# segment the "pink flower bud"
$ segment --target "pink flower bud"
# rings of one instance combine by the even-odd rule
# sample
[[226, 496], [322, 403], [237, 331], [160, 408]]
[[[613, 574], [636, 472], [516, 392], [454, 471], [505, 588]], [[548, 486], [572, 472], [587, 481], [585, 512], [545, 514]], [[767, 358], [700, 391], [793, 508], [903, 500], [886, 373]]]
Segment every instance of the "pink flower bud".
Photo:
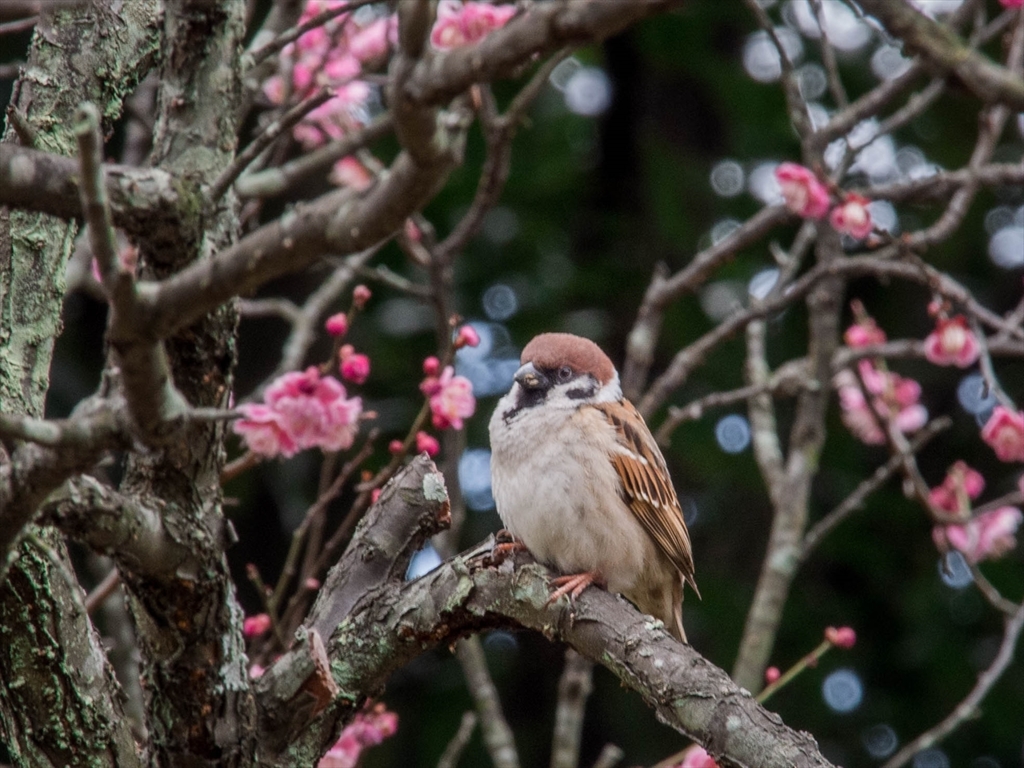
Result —
[[425, 359], [423, 363], [423, 372], [425, 376], [434, 377], [440, 372], [440, 362], [437, 357], [431, 356]]
[[937, 365], [955, 365], [961, 368], [965, 368], [973, 364], [980, 356], [980, 348], [976, 337], [968, 327], [966, 318], [961, 314], [949, 319], [939, 317], [936, 328], [924, 341], [925, 356], [931, 362]]
[[766, 684], [770, 685], [777, 681], [781, 676], [781, 672], [778, 667], [773, 666], [766, 668], [764, 675]]
[[376, 488], [371, 491], [371, 503], [375, 503], [379, 500], [382, 490], [381, 488]]
[[365, 354], [355, 353], [352, 345], [344, 345], [339, 352], [341, 362], [339, 367], [342, 378], [357, 384], [363, 384], [367, 379], [370, 373], [370, 360]]
[[470, 325], [462, 325], [455, 338], [454, 343], [455, 348], [459, 349], [466, 346], [475, 347], [479, 345], [480, 341], [479, 333]]
[[345, 335], [348, 330], [348, 319], [346, 313], [336, 313], [328, 318], [325, 323], [325, 328], [328, 334], [335, 337], [340, 337]]
[[360, 284], [353, 289], [353, 304], [356, 308], [360, 309], [364, 308], [366, 304], [372, 296], [372, 292], [366, 285]]
[[318, 590], [321, 586], [321, 581], [313, 577], [308, 577], [304, 582], [304, 586], [307, 590], [312, 591]]
[[250, 679], [257, 679], [263, 675], [266, 669], [261, 665], [255, 662], [249, 669], [249, 675]]
[[393, 454], [398, 454], [402, 452], [404, 444], [401, 440], [396, 439], [389, 442], [388, 448], [389, 452]]
[[440, 446], [438, 440], [426, 432], [420, 431], [416, 433], [416, 447], [417, 453], [425, 452], [431, 457], [435, 457], [440, 452]]
[[827, 214], [830, 201], [827, 189], [808, 168], [794, 163], [784, 162], [775, 169], [775, 176], [786, 204], [789, 209], [803, 218], [820, 219]]
[[830, 627], [826, 628], [825, 633], [825, 639], [838, 648], [849, 649], [855, 645], [856, 641], [856, 635], [854, 630], [850, 627], [838, 627], [840, 628]]
[[1010, 9], [1019, 8], [1024, 8], [1024, 0], [999, 0], [1001, 4], [1004, 8]]
[[252, 638], [260, 636], [270, 629], [271, 625], [271, 621], [269, 615], [265, 613], [261, 613], [245, 618], [243, 625], [243, 636], [247, 638]]
[[865, 238], [873, 229], [870, 211], [868, 207], [870, 200], [864, 196], [854, 193], [847, 193], [842, 203], [836, 206], [830, 214], [830, 224], [839, 232], [848, 234], [858, 240]]

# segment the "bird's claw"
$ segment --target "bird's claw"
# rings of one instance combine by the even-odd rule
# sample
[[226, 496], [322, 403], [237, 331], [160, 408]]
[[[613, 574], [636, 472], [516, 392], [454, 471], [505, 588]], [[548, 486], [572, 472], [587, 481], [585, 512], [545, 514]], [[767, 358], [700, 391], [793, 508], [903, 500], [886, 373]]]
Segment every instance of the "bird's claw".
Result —
[[583, 572], [583, 573], [559, 576], [551, 580], [550, 586], [557, 588], [550, 595], [546, 605], [550, 605], [567, 594], [571, 603], [591, 584], [603, 582], [598, 572]]

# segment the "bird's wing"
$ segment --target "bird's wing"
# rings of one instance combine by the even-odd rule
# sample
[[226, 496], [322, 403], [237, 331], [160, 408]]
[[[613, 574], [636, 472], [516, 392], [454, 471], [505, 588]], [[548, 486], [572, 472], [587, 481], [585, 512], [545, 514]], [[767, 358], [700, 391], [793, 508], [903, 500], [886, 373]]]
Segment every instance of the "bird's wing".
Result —
[[612, 456], [612, 462], [621, 482], [623, 498], [662, 551], [699, 596], [699, 591], [695, 583], [691, 543], [679, 501], [670, 480], [665, 460], [641, 415], [629, 401], [624, 400], [619, 403], [600, 403], [593, 406], [602, 412], [615, 431], [618, 451]]

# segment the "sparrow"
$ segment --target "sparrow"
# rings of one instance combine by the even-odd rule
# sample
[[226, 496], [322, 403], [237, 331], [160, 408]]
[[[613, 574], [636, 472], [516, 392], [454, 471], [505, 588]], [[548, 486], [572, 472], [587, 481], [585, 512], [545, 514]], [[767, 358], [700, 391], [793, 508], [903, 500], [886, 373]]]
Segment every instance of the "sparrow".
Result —
[[498, 513], [507, 531], [525, 546], [537, 560], [564, 574], [552, 581], [551, 602], [568, 593], [573, 599], [592, 583], [621, 594], [643, 612], [661, 620], [671, 635], [686, 643], [682, 620], [683, 581], [688, 582], [698, 596], [689, 533], [663, 456], [638, 410], [622, 394], [618, 373], [608, 356], [593, 341], [570, 334], [545, 332], [526, 344], [510, 391], [500, 399], [490, 421], [492, 491]]

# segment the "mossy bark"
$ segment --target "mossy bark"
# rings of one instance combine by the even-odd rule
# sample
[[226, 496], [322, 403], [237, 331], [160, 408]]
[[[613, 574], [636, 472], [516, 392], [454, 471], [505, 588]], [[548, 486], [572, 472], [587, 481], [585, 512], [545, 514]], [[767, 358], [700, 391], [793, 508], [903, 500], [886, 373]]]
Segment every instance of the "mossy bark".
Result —
[[[81, 588], [69, 579], [69, 561], [59, 536], [42, 531], [28, 537], [0, 589], [0, 677], [0, 727], [11, 761], [20, 766], [136, 765], [141, 763], [103, 648], [82, 606]], [[157, 4], [151, 0], [136, 0], [114, 15], [93, 4], [43, 15], [36, 31], [24, 76], [19, 80], [13, 105], [33, 131], [35, 148], [71, 156], [75, 143], [70, 129], [72, 112], [84, 99], [97, 103], [108, 119], [120, 114], [122, 101], [150, 65], [157, 46], [156, 26]], [[42, 416], [54, 341], [60, 332], [65, 269], [77, 228], [76, 224], [41, 214], [2, 210], [0, 214], [0, 411]], [[4, 142], [17, 140], [10, 128]]]

